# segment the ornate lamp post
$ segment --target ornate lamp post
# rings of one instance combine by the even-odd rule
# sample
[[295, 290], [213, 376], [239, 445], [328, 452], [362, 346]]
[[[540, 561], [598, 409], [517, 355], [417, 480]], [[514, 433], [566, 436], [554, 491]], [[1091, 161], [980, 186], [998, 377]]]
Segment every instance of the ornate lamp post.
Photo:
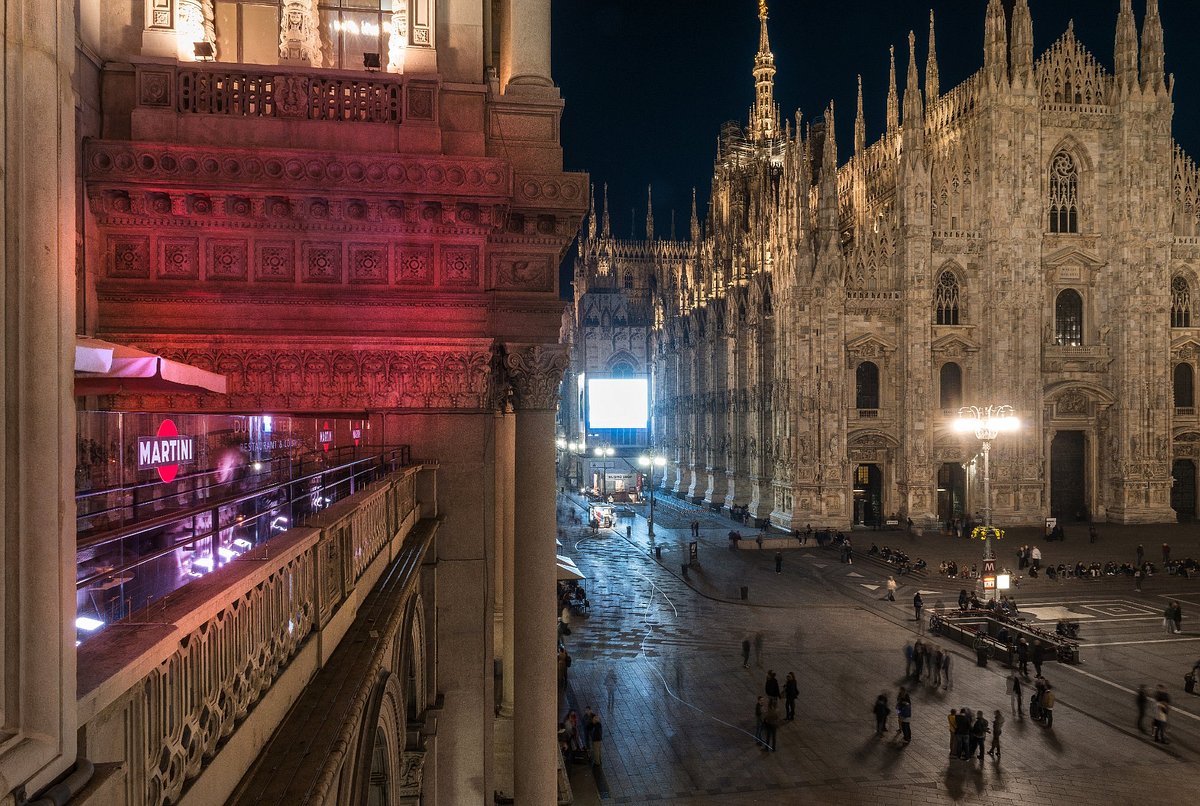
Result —
[[655, 500], [653, 475], [655, 466], [661, 468], [665, 466], [666, 462], [666, 458], [655, 453], [652, 447], [647, 454], [639, 457], [639, 465], [648, 468], [649, 480], [650, 501], [648, 523], [648, 536], [652, 541], [655, 535], [654, 530], [654, 514]]
[[990, 590], [994, 592], [995, 578], [995, 562], [992, 544], [993, 537], [998, 536], [998, 530], [991, 527], [991, 510], [989, 453], [991, 443], [1001, 432], [1011, 432], [1019, 429], [1021, 423], [1010, 405], [992, 406], [983, 408], [972, 406], [961, 407], [953, 428], [960, 433], [973, 433], [981, 442], [983, 465], [984, 526], [982, 530], [985, 543], [984, 572], [983, 576], [985, 593]]

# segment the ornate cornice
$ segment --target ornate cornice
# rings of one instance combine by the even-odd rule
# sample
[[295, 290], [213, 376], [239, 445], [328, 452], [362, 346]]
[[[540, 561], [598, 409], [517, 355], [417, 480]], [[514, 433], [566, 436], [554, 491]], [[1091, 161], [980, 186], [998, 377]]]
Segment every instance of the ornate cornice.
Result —
[[503, 358], [503, 366], [508, 379], [512, 385], [515, 405], [518, 410], [553, 410], [558, 406], [559, 390], [563, 372], [571, 361], [565, 345], [551, 345], [508, 343]]
[[343, 189], [357, 193], [407, 193], [511, 197], [512, 182], [509, 164], [499, 159], [479, 157], [444, 158], [373, 153], [345, 154], [278, 148], [256, 150], [193, 145], [93, 140], [85, 145], [84, 166], [87, 181], [98, 181], [211, 188], [225, 193], [230, 188], [275, 188], [311, 192], [315, 186], [324, 190]]

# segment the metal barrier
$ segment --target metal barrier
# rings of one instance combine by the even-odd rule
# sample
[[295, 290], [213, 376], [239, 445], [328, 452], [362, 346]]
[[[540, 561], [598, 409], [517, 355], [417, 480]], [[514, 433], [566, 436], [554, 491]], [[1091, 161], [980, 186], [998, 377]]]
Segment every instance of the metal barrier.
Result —
[[[995, 657], [1010, 665], [1014, 664], [1018, 656], [1017, 639], [1025, 636], [1033, 653], [1033, 641], [1040, 641], [1048, 650], [1041, 660], [1074, 663], [1079, 663], [1079, 644], [1056, 634], [1024, 623], [1007, 615], [988, 610], [967, 610], [931, 615], [929, 625], [930, 632], [943, 635], [967, 646], [973, 646], [977, 640], [982, 639], [988, 644], [989, 657]], [[1001, 641], [997, 637], [1002, 627], [1008, 631], [1007, 640]]]

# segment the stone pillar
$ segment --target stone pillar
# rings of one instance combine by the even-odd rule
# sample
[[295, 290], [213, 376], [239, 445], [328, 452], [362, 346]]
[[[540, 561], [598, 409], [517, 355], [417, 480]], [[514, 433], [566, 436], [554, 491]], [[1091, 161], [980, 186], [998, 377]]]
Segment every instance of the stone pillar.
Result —
[[500, 80], [506, 94], [510, 89], [510, 85], [530, 85], [536, 87], [552, 87], [550, 64], [551, 26], [551, 0], [506, 0], [502, 17], [501, 63]]
[[516, 469], [515, 506], [520, 525], [514, 540], [514, 758], [514, 793], [517, 804], [554, 804], [557, 799], [557, 757], [556, 720], [557, 713], [556, 648], [555, 412], [562, 372], [570, 361], [564, 347], [520, 344], [510, 344], [503, 361], [514, 390], [516, 417], [514, 460]]
[[287, 0], [284, 5], [280, 21], [280, 41], [279, 50], [281, 63], [303, 64], [318, 67], [323, 67], [323, 55], [321, 47], [316, 0]]
[[178, 0], [176, 28], [177, 38], [178, 58], [182, 61], [195, 61], [195, 43], [200, 42], [207, 42], [215, 46], [214, 7], [213, 0]]
[[516, 420], [510, 404], [506, 404], [504, 410], [497, 413], [495, 443], [497, 520], [495, 528], [500, 571], [497, 580], [497, 596], [500, 601], [502, 648], [502, 684], [500, 716], [510, 718], [513, 714], [515, 674], [514, 670], [515, 566], [514, 542], [515, 532], [515, 486], [516, 482], [515, 461]]
[[74, 4], [65, 0], [7, 0], [3, 3], [5, 60], [0, 65], [0, 119], [4, 135], [0, 192], [4, 237], [0, 244], [0, 280], [5, 290], [0, 321], [3, 332], [0, 451], [6, 458], [0, 473], [0, 509], [6, 514], [0, 526], [0, 691], [5, 692], [0, 702], [0, 801], [19, 787], [31, 798], [73, 764], [77, 753], [74, 469], [76, 452], [73, 371], [75, 319], [75, 108], [71, 77], [76, 61]]

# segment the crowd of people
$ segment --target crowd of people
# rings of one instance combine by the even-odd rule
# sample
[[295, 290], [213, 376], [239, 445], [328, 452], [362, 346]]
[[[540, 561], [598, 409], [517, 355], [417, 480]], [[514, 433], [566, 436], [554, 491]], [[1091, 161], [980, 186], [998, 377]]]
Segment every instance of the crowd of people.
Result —
[[896, 566], [901, 575], [917, 571], [921, 571], [927, 568], [927, 562], [918, 557], [915, 561], [911, 560], [908, 554], [898, 549], [893, 549], [886, 545], [881, 549], [873, 543], [868, 553]]

